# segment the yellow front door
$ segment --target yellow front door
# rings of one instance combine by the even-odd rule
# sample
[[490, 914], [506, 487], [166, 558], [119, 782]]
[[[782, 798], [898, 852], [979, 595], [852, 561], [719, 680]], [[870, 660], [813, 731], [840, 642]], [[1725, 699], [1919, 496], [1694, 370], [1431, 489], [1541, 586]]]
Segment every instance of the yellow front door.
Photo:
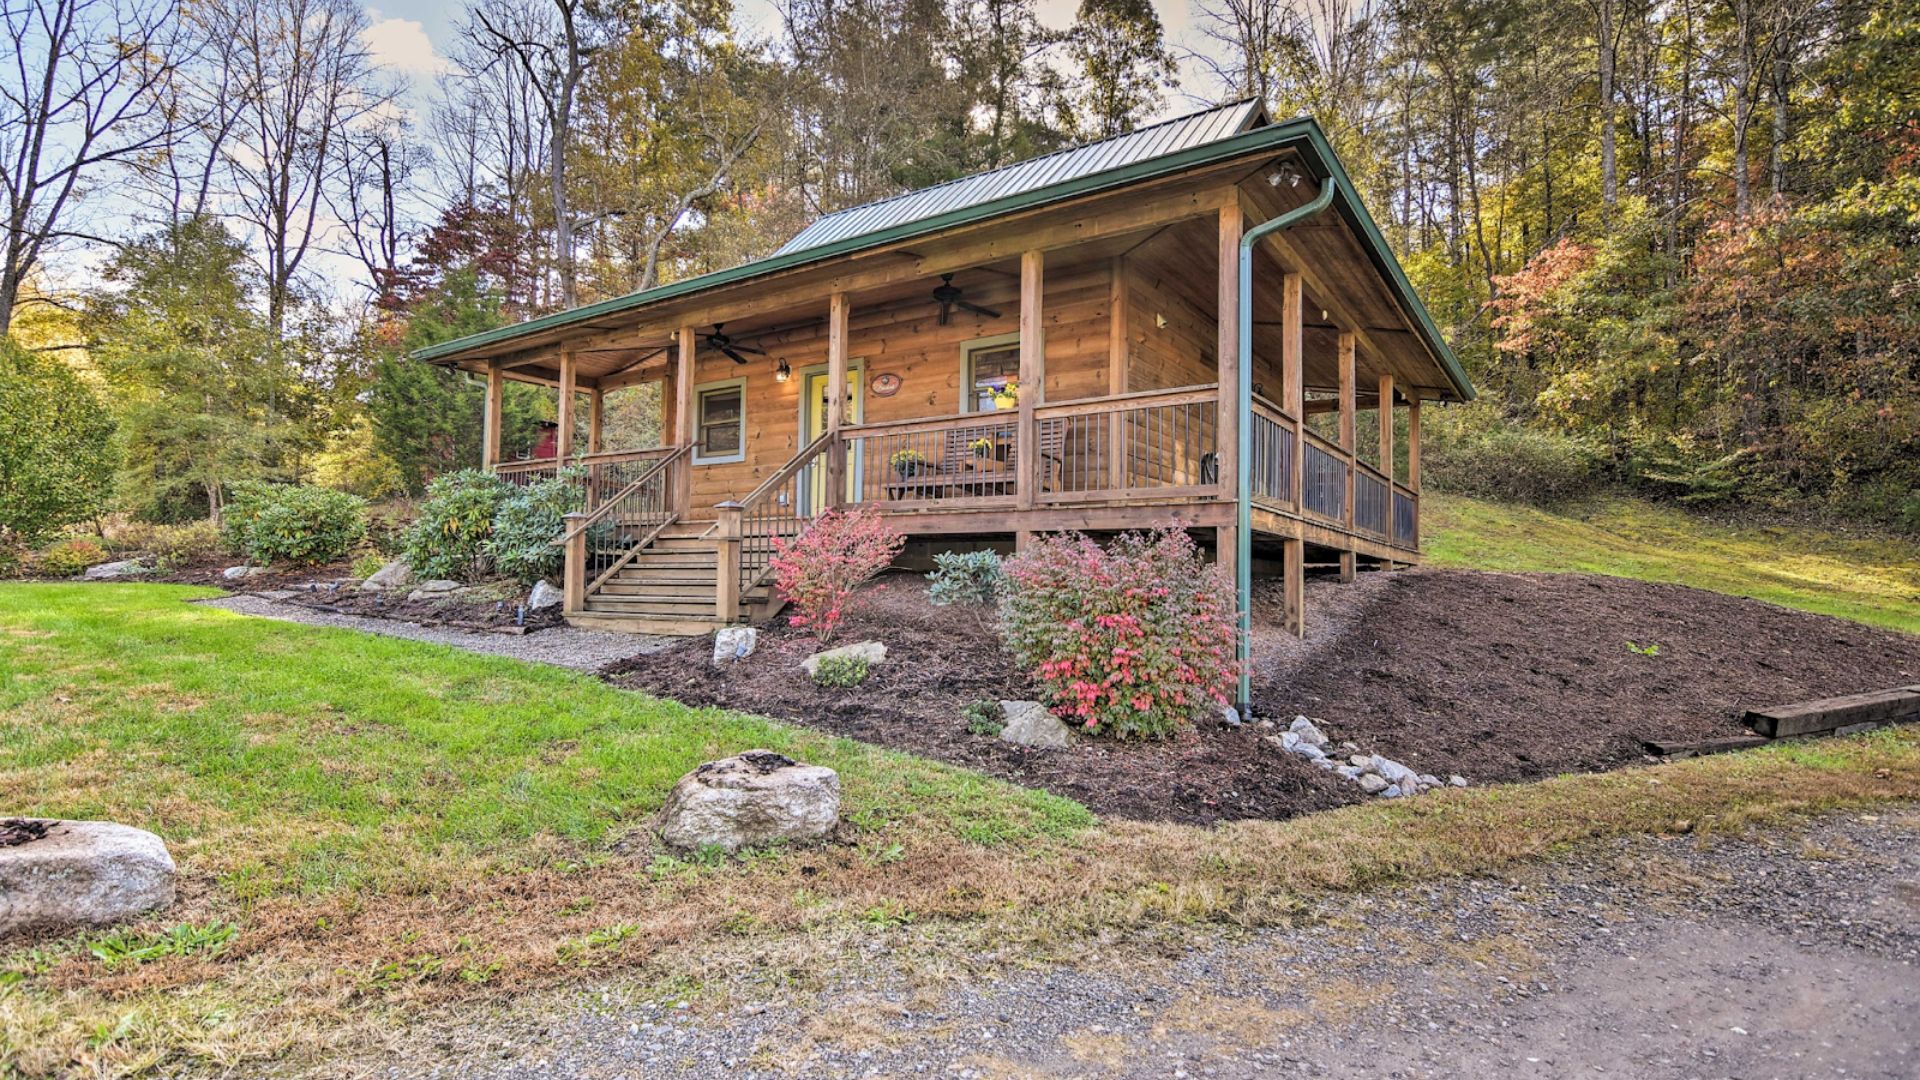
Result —
[[[827, 373], [824, 367], [803, 371], [801, 389], [801, 446], [808, 445], [827, 429]], [[849, 400], [847, 406], [847, 424], [859, 424], [863, 417], [862, 370], [856, 367], [850, 369], [848, 378]], [[821, 465], [812, 469], [808, 513], [816, 512], [826, 504], [826, 471], [823, 458]], [[858, 481], [861, 466], [856, 454], [849, 454], [846, 502], [857, 501], [859, 496]]]

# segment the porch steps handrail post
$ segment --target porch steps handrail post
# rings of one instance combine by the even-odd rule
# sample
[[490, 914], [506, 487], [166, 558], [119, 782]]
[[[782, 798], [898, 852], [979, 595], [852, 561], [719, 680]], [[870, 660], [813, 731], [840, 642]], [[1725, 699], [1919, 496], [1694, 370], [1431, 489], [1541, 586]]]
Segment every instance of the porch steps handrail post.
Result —
[[716, 505], [716, 617], [724, 623], [732, 623], [739, 619], [741, 600], [741, 549], [743, 537], [744, 504], [730, 500]]
[[[1340, 183], [1332, 173], [1321, 179], [1319, 192], [1311, 201], [1241, 232], [1238, 263], [1237, 344], [1235, 360], [1239, 367], [1236, 409], [1238, 414], [1237, 435], [1235, 569], [1238, 630], [1236, 639], [1239, 674], [1237, 702], [1243, 709], [1250, 705], [1251, 687], [1250, 657], [1252, 549], [1251, 498], [1252, 381], [1251, 360], [1253, 349], [1253, 257], [1257, 244], [1264, 238], [1318, 214], [1331, 205]], [[1305, 431], [1304, 415], [1299, 417], [1301, 433]]]
[[574, 512], [562, 516], [566, 527], [564, 543], [565, 553], [563, 576], [563, 614], [570, 617], [585, 610], [587, 564], [587, 524], [592, 515], [585, 512]]

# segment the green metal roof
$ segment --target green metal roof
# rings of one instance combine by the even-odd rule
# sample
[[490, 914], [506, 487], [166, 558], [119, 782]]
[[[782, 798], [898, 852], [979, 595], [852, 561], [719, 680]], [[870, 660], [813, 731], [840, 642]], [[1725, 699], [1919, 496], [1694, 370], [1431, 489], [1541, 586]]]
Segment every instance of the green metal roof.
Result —
[[1465, 372], [1416, 294], [1365, 207], [1348, 194], [1355, 190], [1317, 123], [1308, 117], [1254, 127], [1264, 116], [1257, 101], [1243, 101], [1168, 121], [1129, 133], [822, 217], [767, 258], [423, 348], [412, 353], [413, 359], [430, 362], [460, 353], [639, 309], [659, 302], [1113, 188], [1159, 178], [1241, 156], [1294, 148], [1317, 178], [1332, 174], [1342, 181], [1334, 206], [1362, 239], [1372, 261], [1414, 321], [1463, 399], [1476, 396]]

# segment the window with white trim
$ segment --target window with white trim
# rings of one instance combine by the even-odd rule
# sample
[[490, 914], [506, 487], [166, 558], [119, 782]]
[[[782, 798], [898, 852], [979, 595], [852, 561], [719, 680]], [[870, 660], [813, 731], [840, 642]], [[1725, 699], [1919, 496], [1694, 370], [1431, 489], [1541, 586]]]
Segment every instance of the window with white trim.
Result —
[[991, 412], [996, 410], [995, 395], [1011, 384], [1016, 384], [1019, 372], [1019, 340], [1016, 334], [968, 342], [963, 345], [962, 408], [964, 412]]
[[695, 464], [711, 464], [742, 461], [745, 457], [744, 408], [745, 378], [697, 386], [695, 392], [695, 442], [691, 458]]

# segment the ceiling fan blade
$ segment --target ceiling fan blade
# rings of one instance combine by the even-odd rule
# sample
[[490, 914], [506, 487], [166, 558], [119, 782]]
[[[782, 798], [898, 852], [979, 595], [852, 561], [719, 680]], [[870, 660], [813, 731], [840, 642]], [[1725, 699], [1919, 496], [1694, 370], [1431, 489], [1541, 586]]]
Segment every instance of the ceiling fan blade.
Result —
[[988, 318], [1000, 318], [1000, 312], [963, 300], [959, 300], [958, 305], [970, 311]]
[[730, 349], [740, 352], [757, 355], [766, 355], [765, 350], [756, 347], [734, 344], [729, 344]]
[[745, 365], [749, 362], [747, 358], [730, 346], [723, 345], [718, 348], [722, 353], [730, 358], [737, 364]]
[[937, 324], [943, 326], [948, 324], [950, 319], [952, 303], [944, 300], [939, 303], [939, 313], [937, 319]]

